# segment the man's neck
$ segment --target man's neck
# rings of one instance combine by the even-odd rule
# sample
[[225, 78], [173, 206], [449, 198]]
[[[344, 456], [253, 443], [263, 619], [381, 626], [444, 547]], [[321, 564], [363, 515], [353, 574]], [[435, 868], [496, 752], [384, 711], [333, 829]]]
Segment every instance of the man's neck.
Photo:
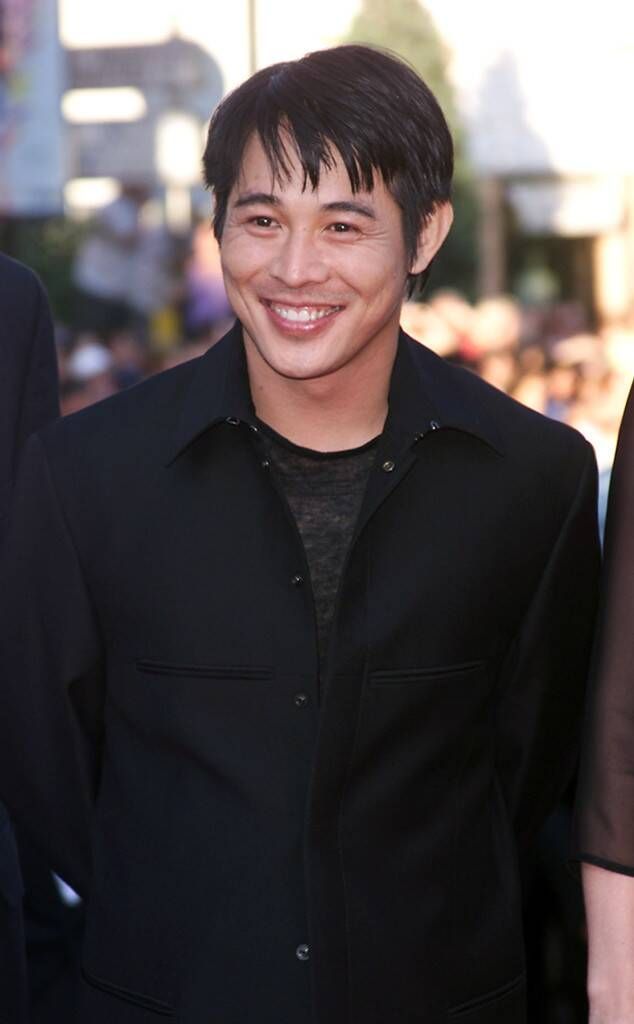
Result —
[[389, 384], [397, 345], [396, 338], [393, 347], [382, 346], [381, 358], [363, 363], [354, 361], [326, 377], [304, 380], [289, 379], [275, 372], [261, 357], [253, 345], [245, 342], [251, 394], [258, 418], [278, 433], [299, 446], [318, 451], [342, 451], [359, 447], [381, 434], [387, 416]]

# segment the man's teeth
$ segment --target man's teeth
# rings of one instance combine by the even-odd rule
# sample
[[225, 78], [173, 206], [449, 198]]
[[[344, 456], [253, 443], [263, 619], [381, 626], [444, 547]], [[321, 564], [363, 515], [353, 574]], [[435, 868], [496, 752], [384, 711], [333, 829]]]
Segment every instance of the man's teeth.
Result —
[[285, 307], [271, 304], [272, 309], [282, 318], [291, 322], [305, 323], [319, 320], [337, 311], [341, 308], [337, 306], [318, 309], [306, 307], [297, 308], [291, 307]]

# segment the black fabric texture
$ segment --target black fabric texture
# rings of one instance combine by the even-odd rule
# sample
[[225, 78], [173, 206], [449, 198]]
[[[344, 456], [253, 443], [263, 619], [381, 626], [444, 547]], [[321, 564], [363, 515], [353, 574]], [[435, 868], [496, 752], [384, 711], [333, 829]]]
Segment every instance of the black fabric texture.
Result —
[[321, 678], [325, 672], [329, 633], [342, 569], [376, 451], [377, 438], [356, 449], [339, 452], [323, 453], [298, 446], [282, 437], [265, 424], [261, 424], [266, 448], [294, 517], [303, 542], [310, 571], [310, 581], [315, 605]]
[[621, 428], [611, 480], [605, 540], [605, 558], [598, 629], [594, 655], [575, 818], [573, 856], [623, 874], [634, 874], [634, 388], [628, 400]]
[[78, 1024], [120, 1024], [171, 1015], [182, 1024], [213, 1020], [228, 1024], [445, 1024], [453, 1018], [481, 1024], [516, 1024], [523, 1019], [523, 945], [518, 856], [568, 783], [577, 750], [597, 586], [596, 471], [592, 449], [578, 433], [530, 411], [401, 334], [390, 384], [388, 412], [353, 529], [329, 633], [327, 673], [320, 695], [313, 594], [295, 578], [309, 573], [303, 542], [263, 449], [249, 388], [241, 329], [239, 323], [205, 355], [38, 432], [23, 452], [3, 556], [0, 598], [0, 794], [64, 877], [89, 896]]

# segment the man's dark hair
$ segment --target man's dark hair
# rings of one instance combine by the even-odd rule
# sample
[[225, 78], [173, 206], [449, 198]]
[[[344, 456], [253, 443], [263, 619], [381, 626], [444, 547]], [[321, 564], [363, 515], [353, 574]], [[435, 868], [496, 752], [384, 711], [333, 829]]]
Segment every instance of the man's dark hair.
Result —
[[[238, 177], [245, 145], [255, 131], [259, 136], [275, 179], [281, 183], [290, 176], [285, 139], [291, 138], [304, 172], [304, 184], [317, 188], [322, 167], [331, 169], [337, 151], [341, 155], [353, 192], [373, 189], [375, 172], [379, 173], [402, 213], [403, 234], [410, 267], [416, 255], [419, 232], [436, 207], [450, 198], [453, 167], [453, 143], [439, 103], [417, 73], [399, 58], [382, 50], [359, 45], [346, 45], [311, 53], [299, 60], [276, 64], [258, 71], [223, 100], [212, 116], [203, 160], [205, 181], [215, 194], [214, 232], [219, 242], [223, 231], [229, 194]], [[409, 293], [427, 277], [427, 272], [409, 277]]]

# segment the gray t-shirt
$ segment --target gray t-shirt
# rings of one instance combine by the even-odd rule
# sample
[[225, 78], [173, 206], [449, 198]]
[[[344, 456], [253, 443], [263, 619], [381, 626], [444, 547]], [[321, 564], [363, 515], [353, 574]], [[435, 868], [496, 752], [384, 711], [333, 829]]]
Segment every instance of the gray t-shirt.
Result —
[[378, 437], [359, 448], [338, 452], [323, 453], [300, 447], [282, 437], [265, 424], [261, 424], [261, 433], [268, 455], [294, 517], [303, 542], [309, 567], [316, 614], [320, 667], [322, 676], [325, 664], [329, 633], [343, 564], [354, 529], [378, 442]]

